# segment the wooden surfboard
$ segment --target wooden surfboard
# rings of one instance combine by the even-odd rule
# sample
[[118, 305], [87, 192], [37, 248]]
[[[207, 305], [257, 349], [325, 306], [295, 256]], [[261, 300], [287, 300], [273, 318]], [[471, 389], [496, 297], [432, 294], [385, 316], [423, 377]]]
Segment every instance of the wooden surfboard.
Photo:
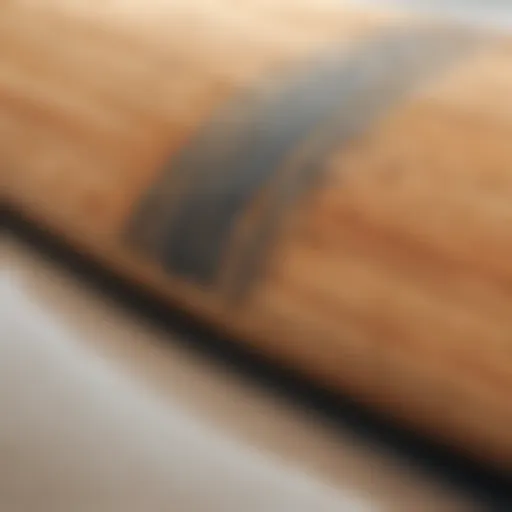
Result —
[[243, 343], [331, 388], [340, 389], [390, 417], [460, 451], [509, 469], [512, 463], [512, 42], [501, 34], [388, 12], [358, 10], [338, 0], [214, 0], [162, 1], [10, 0], [3, 2], [0, 20], [0, 160], [5, 202], [100, 263]]

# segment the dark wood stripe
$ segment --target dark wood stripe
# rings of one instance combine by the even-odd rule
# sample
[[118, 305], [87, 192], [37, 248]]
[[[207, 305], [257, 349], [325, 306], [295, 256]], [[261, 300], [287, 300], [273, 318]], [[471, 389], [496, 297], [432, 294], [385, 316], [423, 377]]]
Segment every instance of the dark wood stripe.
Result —
[[245, 242], [231, 275], [231, 286], [239, 293], [247, 289], [256, 277], [285, 213], [317, 179], [324, 160], [334, 146], [341, 147], [368, 131], [376, 120], [457, 61], [475, 50], [483, 39], [474, 32], [449, 28], [421, 26], [410, 29], [396, 28], [359, 44], [348, 53], [337, 51], [324, 55], [297, 75], [262, 85], [256, 91], [238, 98], [218, 111], [183, 150], [171, 162], [135, 217], [129, 235], [172, 273], [207, 286], [218, 285], [222, 262], [232, 242], [233, 228], [252, 202], [265, 187], [271, 188], [265, 212], [252, 238]]

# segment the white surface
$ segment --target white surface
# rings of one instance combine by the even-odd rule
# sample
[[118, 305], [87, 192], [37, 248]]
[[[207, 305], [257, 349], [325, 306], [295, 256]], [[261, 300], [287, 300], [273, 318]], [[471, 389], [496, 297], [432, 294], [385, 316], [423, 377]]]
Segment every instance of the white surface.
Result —
[[442, 18], [449, 18], [483, 26], [489, 26], [502, 29], [508, 32], [512, 27], [512, 0], [350, 0], [355, 4], [379, 6], [396, 6], [402, 8], [429, 14]]
[[293, 410], [264, 393], [171, 345], [160, 343], [165, 334], [139, 324], [86, 289], [22, 247], [4, 240], [2, 246], [3, 263], [0, 273], [0, 510], [7, 512], [56, 512], [109, 511], [252, 512], [435, 511], [469, 510], [461, 499], [382, 455], [359, 445], [342, 431], [333, 432], [303, 412]]
[[203, 425], [175, 403], [164, 407], [148, 393], [85, 349], [79, 335], [60, 324], [26, 293], [15, 270], [11, 267], [0, 274], [0, 292], [2, 336], [0, 347], [0, 444], [2, 463], [10, 462], [0, 481], [1, 510], [30, 510], [36, 505], [50, 511], [109, 510], [129, 511], [166, 510], [207, 511], [298, 511], [378, 510], [354, 492], [339, 492], [264, 457], [247, 447], [242, 447]]

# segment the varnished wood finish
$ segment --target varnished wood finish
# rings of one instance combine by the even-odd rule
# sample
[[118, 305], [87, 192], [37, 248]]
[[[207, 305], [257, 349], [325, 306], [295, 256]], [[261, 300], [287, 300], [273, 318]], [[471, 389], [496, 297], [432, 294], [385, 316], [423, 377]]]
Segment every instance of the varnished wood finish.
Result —
[[[492, 38], [426, 82], [354, 141], [330, 152], [322, 162], [322, 181], [290, 209], [261, 274], [243, 301], [227, 301], [222, 288], [204, 288], [170, 273], [126, 245], [125, 234], [135, 212], [169, 160], [210, 117], [216, 108], [260, 81], [290, 72], [334, 47], [350, 50], [378, 32], [417, 23], [402, 15], [351, 11], [339, 1], [202, 0], [177, 2], [116, 1], [90, 7], [89, 1], [49, 0], [45, 2], [14, 0], [4, 2], [0, 21], [0, 161], [7, 199], [28, 215], [103, 263], [276, 359], [294, 366], [327, 386], [341, 389], [416, 429], [471, 455], [512, 468], [512, 53], [511, 42]], [[250, 233], [260, 205], [257, 199], [237, 227], [240, 233]], [[229, 282], [229, 253], [223, 267]]]

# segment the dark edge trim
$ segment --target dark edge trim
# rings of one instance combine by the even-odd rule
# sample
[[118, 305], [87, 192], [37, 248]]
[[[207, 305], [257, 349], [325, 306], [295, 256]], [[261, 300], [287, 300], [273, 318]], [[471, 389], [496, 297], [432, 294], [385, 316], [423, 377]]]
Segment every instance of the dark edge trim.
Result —
[[276, 394], [287, 403], [300, 407], [307, 414], [313, 414], [335, 428], [347, 429], [355, 438], [390, 454], [420, 473], [424, 472], [442, 485], [447, 485], [475, 500], [475, 505], [488, 512], [510, 512], [512, 508], [512, 477], [479, 463], [413, 432], [375, 413], [346, 395], [329, 391], [298, 375], [292, 368], [276, 365], [270, 360], [250, 350], [235, 340], [223, 336], [203, 323], [197, 321], [178, 308], [172, 308], [154, 295], [139, 288], [75, 250], [53, 234], [38, 226], [11, 203], [0, 202], [0, 228], [83, 283], [94, 293], [101, 293], [117, 307], [121, 306], [135, 317], [150, 321], [153, 325], [169, 334], [169, 343], [176, 343], [234, 372], [241, 378], [249, 380]]

